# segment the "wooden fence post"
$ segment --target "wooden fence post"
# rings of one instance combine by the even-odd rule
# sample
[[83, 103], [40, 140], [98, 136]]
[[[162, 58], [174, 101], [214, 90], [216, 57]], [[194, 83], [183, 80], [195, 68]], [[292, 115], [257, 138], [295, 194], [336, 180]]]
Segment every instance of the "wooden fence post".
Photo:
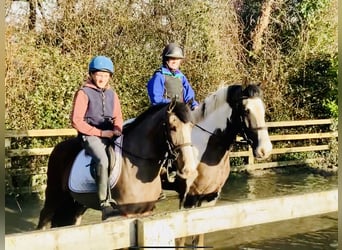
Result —
[[170, 220], [173, 218], [169, 215], [161, 219], [156, 220], [152, 218], [154, 216], [142, 218], [137, 220], [137, 225], [138, 237], [137, 239], [138, 243], [138, 247], [145, 248], [155, 248], [166, 247], [171, 250], [175, 245], [175, 228], [170, 227]]
[[248, 165], [254, 165], [254, 159], [253, 150], [251, 146], [248, 146]]
[[5, 171], [5, 190], [6, 194], [9, 188], [11, 190], [13, 187], [12, 178], [8, 175], [8, 171], [6, 171], [6, 169], [8, 169], [12, 168], [11, 159], [11, 157], [8, 157], [6, 152], [11, 148], [11, 138], [5, 138]]
[[[8, 154], [5, 154], [5, 168], [11, 168], [11, 158], [6, 155]], [[5, 138], [5, 152], [9, 149], [11, 148], [11, 138]]]

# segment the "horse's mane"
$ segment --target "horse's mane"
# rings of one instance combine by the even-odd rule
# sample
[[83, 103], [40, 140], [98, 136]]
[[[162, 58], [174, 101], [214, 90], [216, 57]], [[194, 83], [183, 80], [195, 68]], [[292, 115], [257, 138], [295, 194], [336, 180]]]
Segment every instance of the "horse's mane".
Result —
[[233, 84], [235, 85], [222, 86], [214, 92], [205, 98], [201, 104], [198, 113], [194, 114], [195, 117], [200, 120], [207, 116], [209, 114], [213, 112], [219, 107], [228, 103], [231, 107], [243, 98], [258, 97], [262, 97], [262, 92], [259, 86], [255, 84], [250, 84], [244, 87], [240, 84]]
[[228, 87], [227, 102], [232, 106], [237, 104], [241, 99], [242, 98], [248, 98], [257, 97], [262, 98], [262, 91], [258, 85], [254, 84], [249, 84], [245, 87], [244, 87], [241, 85], [232, 85]]
[[259, 85], [254, 84], [250, 84], [242, 91], [243, 93], [243, 97], [249, 97], [247, 98], [254, 97], [258, 97], [262, 98], [262, 95], [263, 93], [260, 87], [259, 86]]
[[201, 116], [204, 117], [205, 117], [212, 112], [218, 107], [226, 103], [227, 103], [227, 86], [223, 86], [225, 87], [221, 87], [215, 92], [206, 97], [200, 106]]
[[158, 112], [164, 108], [166, 113], [170, 106], [170, 105], [174, 105], [172, 111], [181, 121], [185, 123], [190, 122], [192, 118], [191, 115], [189, 107], [185, 104], [180, 102], [177, 102], [172, 104], [170, 103], [164, 103], [156, 105], [151, 106], [146, 110], [138, 116], [132, 122], [125, 125], [123, 129], [123, 134], [128, 133], [137, 126], [148, 117]]
[[143, 121], [149, 116], [160, 110], [164, 107], [168, 105], [169, 104], [160, 104], [158, 105], [151, 106], [146, 110], [144, 111], [131, 122], [127, 124], [123, 127], [123, 134], [128, 133], [133, 129], [139, 124]]
[[182, 102], [176, 102], [176, 104], [173, 109], [172, 112], [174, 112], [177, 117], [184, 123], [187, 123], [192, 121], [192, 117], [189, 106], [186, 104]]

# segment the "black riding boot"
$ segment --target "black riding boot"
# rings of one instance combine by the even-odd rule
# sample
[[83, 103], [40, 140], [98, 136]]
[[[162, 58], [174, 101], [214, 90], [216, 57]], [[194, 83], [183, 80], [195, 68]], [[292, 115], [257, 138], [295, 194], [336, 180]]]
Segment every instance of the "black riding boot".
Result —
[[107, 202], [108, 180], [108, 172], [107, 168], [101, 166], [97, 168], [98, 179], [97, 183], [98, 189], [98, 196], [100, 203], [101, 208], [103, 211], [107, 207], [111, 205]]
[[99, 166], [97, 173], [98, 171], [98, 195], [100, 202], [105, 201], [107, 197], [107, 193], [108, 187], [107, 188], [108, 182], [108, 172], [107, 168], [101, 166], [100, 168]]

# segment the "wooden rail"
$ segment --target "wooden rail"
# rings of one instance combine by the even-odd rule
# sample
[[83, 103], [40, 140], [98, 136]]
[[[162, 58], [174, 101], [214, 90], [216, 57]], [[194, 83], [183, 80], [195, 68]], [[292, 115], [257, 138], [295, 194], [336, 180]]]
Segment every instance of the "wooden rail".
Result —
[[338, 189], [333, 190], [306, 194], [281, 196], [281, 197], [239, 202], [235, 203], [218, 205], [212, 207], [191, 209], [168, 213], [160, 213], [147, 217], [128, 219], [117, 218], [109, 221], [89, 225], [51, 229], [44, 231], [33, 231], [24, 233], [5, 235], [5, 250], [15, 250], [19, 249], [32, 250], [42, 249], [46, 250], [59, 249], [59, 250], [80, 249], [86, 250], [91, 249], [99, 249], [106, 250], [132, 247], [132, 249], [157, 249], [161, 247], [171, 249], [175, 249], [175, 238], [184, 237], [200, 234], [278, 221], [333, 212], [338, 211]]
[[85, 250], [89, 249], [118, 249], [136, 245], [136, 232], [135, 228], [136, 220], [132, 219], [116, 218], [115, 221], [79, 226], [78, 227], [72, 226], [41, 231], [34, 231], [23, 233], [19, 233], [6, 235], [5, 249], [20, 250], [20, 249], [31, 250], [56, 250], [54, 249], [65, 250], [70, 249], [74, 250], [81, 249]]
[[174, 246], [174, 239], [177, 238], [206, 233], [266, 223], [273, 222], [326, 213], [333, 212], [338, 210], [338, 191], [336, 190], [297, 195], [288, 195], [275, 198], [261, 199], [260, 200], [239, 202], [226, 205], [216, 205], [215, 207], [201, 208], [176, 212], [169, 214], [162, 214], [138, 220], [138, 239], [137, 241], [139, 246]]
[[[25, 148], [12, 148], [12, 142], [15, 140], [21, 140], [21, 138], [34, 138], [67, 137], [74, 136], [78, 133], [73, 129], [46, 129], [42, 130], [5, 130], [5, 148], [6, 164], [5, 166], [7, 171], [15, 171], [22, 172], [22, 174], [27, 174], [24, 169], [19, 169], [12, 165], [12, 157], [36, 156], [49, 155], [53, 149], [52, 147], [38, 148], [30, 148], [29, 145]], [[329, 139], [338, 138], [338, 132], [327, 129], [323, 132], [319, 131], [314, 133], [274, 133], [270, 132], [271, 143], [282, 142], [287, 146], [275, 147], [273, 148], [272, 155], [277, 155], [294, 153], [309, 152], [329, 151], [330, 149]], [[243, 150], [232, 152], [230, 157], [243, 157], [248, 158], [247, 163], [233, 168], [232, 171], [253, 171], [253, 170], [287, 166], [305, 164], [311, 164], [315, 162], [315, 159], [292, 160], [282, 161], [267, 161], [259, 162], [254, 159], [251, 147], [247, 150]], [[282, 128], [287, 129], [290, 127], [297, 128], [306, 128], [310, 126], [329, 126], [334, 122], [330, 119], [320, 119], [318, 120], [288, 121], [276, 122], [268, 122], [267, 125], [270, 130], [277, 128], [278, 130]], [[295, 143], [303, 140], [310, 141], [309, 145], [305, 146], [296, 146]], [[45, 173], [46, 167], [40, 169], [39, 171], [35, 170], [36, 177]], [[316, 143], [316, 141], [320, 141], [320, 143]]]
[[[48, 155], [50, 154], [53, 148], [52, 147], [46, 148], [16, 149], [10, 149], [11, 142], [11, 138], [34, 137], [47, 137], [70, 136], [75, 136], [77, 133], [75, 129], [42, 129], [40, 130], [6, 130], [5, 135], [6, 157], [10, 158], [17, 156], [25, 156]], [[334, 138], [338, 136], [338, 131], [333, 132], [315, 133], [294, 134], [290, 134], [270, 135], [271, 141], [299, 140], [311, 139]], [[332, 124], [332, 119], [321, 119], [319, 120], [291, 121], [275, 122], [268, 122], [267, 125], [270, 128], [275, 127], [279, 128], [286, 127], [318, 125], [328, 125]], [[292, 152], [314, 151], [317, 150], [327, 150], [330, 148], [324, 147], [317, 147], [311, 146], [306, 148], [302, 148], [298, 147], [298, 151], [295, 147], [291, 147], [290, 152], [287, 148], [279, 149], [274, 149], [272, 154], [276, 154]], [[231, 157], [249, 156], [248, 151], [242, 151], [240, 152], [233, 152]]]

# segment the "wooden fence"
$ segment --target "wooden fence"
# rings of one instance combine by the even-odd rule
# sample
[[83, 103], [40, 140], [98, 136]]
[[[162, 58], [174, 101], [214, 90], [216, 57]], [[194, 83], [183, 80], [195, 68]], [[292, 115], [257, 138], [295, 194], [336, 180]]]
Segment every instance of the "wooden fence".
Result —
[[[286, 160], [279, 160], [281, 155], [297, 153], [330, 151], [331, 147], [330, 143], [332, 139], [337, 138], [338, 133], [330, 128], [333, 123], [333, 119], [321, 119], [317, 120], [288, 121], [276, 122], [267, 122], [269, 128], [270, 136], [273, 146], [272, 155], [268, 161], [258, 162], [254, 159], [251, 148], [249, 148], [232, 152], [231, 157], [240, 158], [247, 158], [247, 162], [231, 169], [234, 171], [250, 171], [275, 167], [279, 167], [295, 165], [311, 164], [317, 161], [317, 157], [300, 159], [292, 159], [288, 156]], [[5, 168], [7, 186], [13, 189], [15, 185], [13, 182], [13, 176], [18, 175], [28, 175], [31, 181], [25, 186], [16, 187], [19, 193], [38, 192], [45, 188], [41, 181], [45, 178], [46, 166], [39, 169], [31, 166], [27, 171], [20, 166], [13, 164], [13, 158], [24, 157], [32, 157], [45, 155], [49, 155], [53, 149], [52, 147], [32, 148], [28, 145], [21, 145], [21, 149], [13, 147], [18, 141], [30, 138], [35, 138], [68, 137], [77, 135], [75, 129], [46, 129], [42, 130], [5, 130], [5, 149], [6, 163]]]
[[[118, 218], [100, 223], [80, 226], [72, 226], [41, 231], [34, 231], [23, 233], [5, 235], [5, 250], [12, 250], [23, 249], [28, 250], [52, 250], [56, 249], [63, 250], [75, 250], [79, 249], [86, 250], [99, 249], [103, 250], [127, 248], [132, 247], [131, 249], [158, 249], [162, 248], [175, 249], [175, 238], [185, 237], [198, 234], [213, 232], [230, 229], [309, 216], [328, 213], [337, 211], [338, 207], [338, 189], [314, 193], [295, 195], [288, 195], [280, 197], [240, 202], [229, 204], [217, 205], [213, 207], [190, 209], [168, 213], [161, 213], [146, 217], [125, 219], [123, 218]], [[210, 223], [207, 222], [210, 217]]]

